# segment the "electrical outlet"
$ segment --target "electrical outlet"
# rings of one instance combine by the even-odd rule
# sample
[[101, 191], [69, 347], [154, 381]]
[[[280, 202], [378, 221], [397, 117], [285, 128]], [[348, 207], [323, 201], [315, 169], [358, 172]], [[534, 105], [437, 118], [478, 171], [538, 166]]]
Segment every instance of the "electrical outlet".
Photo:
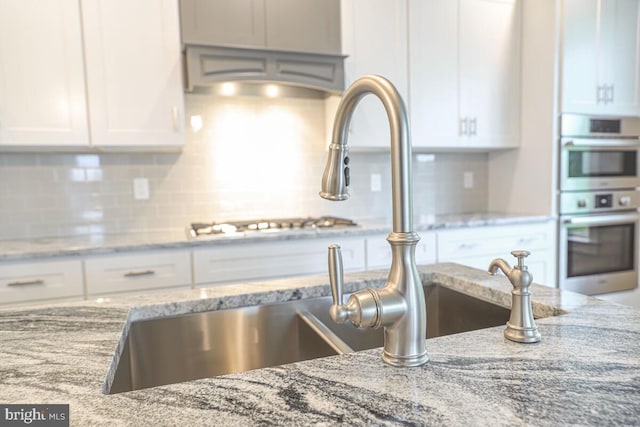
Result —
[[381, 180], [381, 174], [377, 173], [372, 173], [370, 177], [370, 186], [371, 192], [380, 192], [381, 190], [382, 185]]
[[472, 189], [474, 186], [474, 176], [473, 172], [469, 171], [465, 171], [463, 175], [463, 185], [465, 189]]
[[150, 196], [149, 189], [149, 183], [147, 178], [135, 178], [133, 181], [133, 187], [134, 199], [139, 200], [148, 200]]

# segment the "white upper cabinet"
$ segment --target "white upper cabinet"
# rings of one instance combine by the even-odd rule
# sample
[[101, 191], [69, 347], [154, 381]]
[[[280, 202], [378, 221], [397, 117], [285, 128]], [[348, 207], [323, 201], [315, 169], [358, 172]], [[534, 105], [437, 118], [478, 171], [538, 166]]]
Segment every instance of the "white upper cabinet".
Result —
[[276, 50], [326, 54], [340, 54], [340, 0], [180, 0], [182, 27], [182, 40], [184, 44], [253, 48], [266, 48]]
[[150, 146], [164, 148], [179, 147], [184, 144], [180, 38], [178, 7], [177, 0], [82, 0], [82, 15], [84, 32], [88, 96], [91, 121], [91, 141], [94, 146], [104, 148], [115, 147], [142, 148]]
[[495, 149], [519, 146], [521, 12], [519, 2], [515, 0], [409, 0], [409, 72], [410, 106], [414, 147], [450, 149]]
[[[342, 51], [348, 56], [345, 61], [345, 86], [351, 85], [359, 76], [375, 74], [388, 78], [396, 87], [404, 99], [408, 104], [407, 45], [407, 0], [390, 1], [386, 0], [369, 0], [365, 2], [358, 0], [343, 0], [341, 12], [342, 26]], [[348, 143], [351, 147], [390, 148], [390, 136], [388, 119], [381, 102], [375, 96], [367, 96], [360, 101], [351, 123]]]
[[87, 146], [89, 139], [88, 133], [82, 46], [82, 35], [78, 0], [0, 0], [0, 147], [22, 147], [26, 145], [45, 147], [54, 146]]
[[184, 145], [182, 80], [178, 7], [177, 0], [137, 0], [132, 2], [123, 0], [0, 0], [0, 147], [19, 150], [62, 150], [121, 149], [155, 150], [179, 147]]
[[640, 9], [638, 0], [564, 0], [563, 5], [562, 81], [562, 110], [566, 112], [602, 114], [640, 115], [640, 44], [639, 35]]

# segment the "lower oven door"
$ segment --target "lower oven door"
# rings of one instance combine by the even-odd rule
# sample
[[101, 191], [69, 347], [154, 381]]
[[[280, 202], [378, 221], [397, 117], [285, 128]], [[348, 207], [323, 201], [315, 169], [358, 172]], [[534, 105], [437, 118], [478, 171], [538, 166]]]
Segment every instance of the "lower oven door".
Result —
[[606, 293], [636, 288], [638, 284], [638, 242], [639, 216], [637, 212], [627, 212], [613, 215], [590, 215], [561, 217], [559, 243], [559, 280], [561, 288], [589, 295]]

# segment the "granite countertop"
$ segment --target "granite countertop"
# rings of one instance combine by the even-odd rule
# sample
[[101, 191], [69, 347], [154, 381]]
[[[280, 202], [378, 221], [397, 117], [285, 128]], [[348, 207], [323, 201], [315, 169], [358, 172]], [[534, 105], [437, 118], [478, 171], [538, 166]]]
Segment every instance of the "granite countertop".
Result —
[[[502, 326], [426, 340], [430, 363], [418, 368], [396, 368], [382, 364], [381, 348], [230, 375], [111, 395], [102, 394], [103, 385], [111, 380], [114, 351], [121, 346], [121, 333], [133, 320], [327, 295], [329, 291], [326, 277], [292, 279], [183, 291], [0, 310], [0, 403], [69, 403], [72, 425], [323, 425], [540, 425], [640, 425], [640, 311], [541, 285], [532, 285], [533, 307], [543, 341], [535, 344], [518, 344], [504, 339]], [[419, 268], [424, 283], [437, 283], [489, 301], [509, 304], [511, 286], [504, 276], [491, 277], [482, 271], [453, 264], [438, 264]], [[382, 285], [387, 275], [384, 271], [346, 274], [346, 290]]]
[[[358, 221], [359, 226], [343, 228], [250, 233], [238, 233], [232, 236], [216, 236], [193, 239], [188, 239], [186, 229], [166, 229], [144, 232], [121, 234], [99, 234], [68, 237], [28, 239], [22, 240], [0, 240], [0, 261], [22, 260], [33, 258], [68, 256], [81, 256], [95, 254], [107, 254], [124, 251], [158, 249], [184, 248], [246, 242], [318, 238], [339, 235], [361, 235], [377, 233], [388, 233], [391, 229], [390, 223], [383, 221]], [[421, 231], [494, 225], [505, 225], [544, 222], [552, 218], [551, 216], [537, 215], [522, 215], [498, 213], [472, 213], [429, 216], [415, 225], [415, 231]]]

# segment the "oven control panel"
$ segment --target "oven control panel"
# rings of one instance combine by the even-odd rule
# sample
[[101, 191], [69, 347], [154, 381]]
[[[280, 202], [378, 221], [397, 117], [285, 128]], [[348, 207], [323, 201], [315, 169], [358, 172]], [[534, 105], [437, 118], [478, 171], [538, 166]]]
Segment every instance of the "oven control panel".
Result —
[[560, 214], [591, 213], [626, 210], [637, 210], [640, 206], [640, 199], [636, 190], [621, 190], [617, 191], [600, 191], [560, 193]]

